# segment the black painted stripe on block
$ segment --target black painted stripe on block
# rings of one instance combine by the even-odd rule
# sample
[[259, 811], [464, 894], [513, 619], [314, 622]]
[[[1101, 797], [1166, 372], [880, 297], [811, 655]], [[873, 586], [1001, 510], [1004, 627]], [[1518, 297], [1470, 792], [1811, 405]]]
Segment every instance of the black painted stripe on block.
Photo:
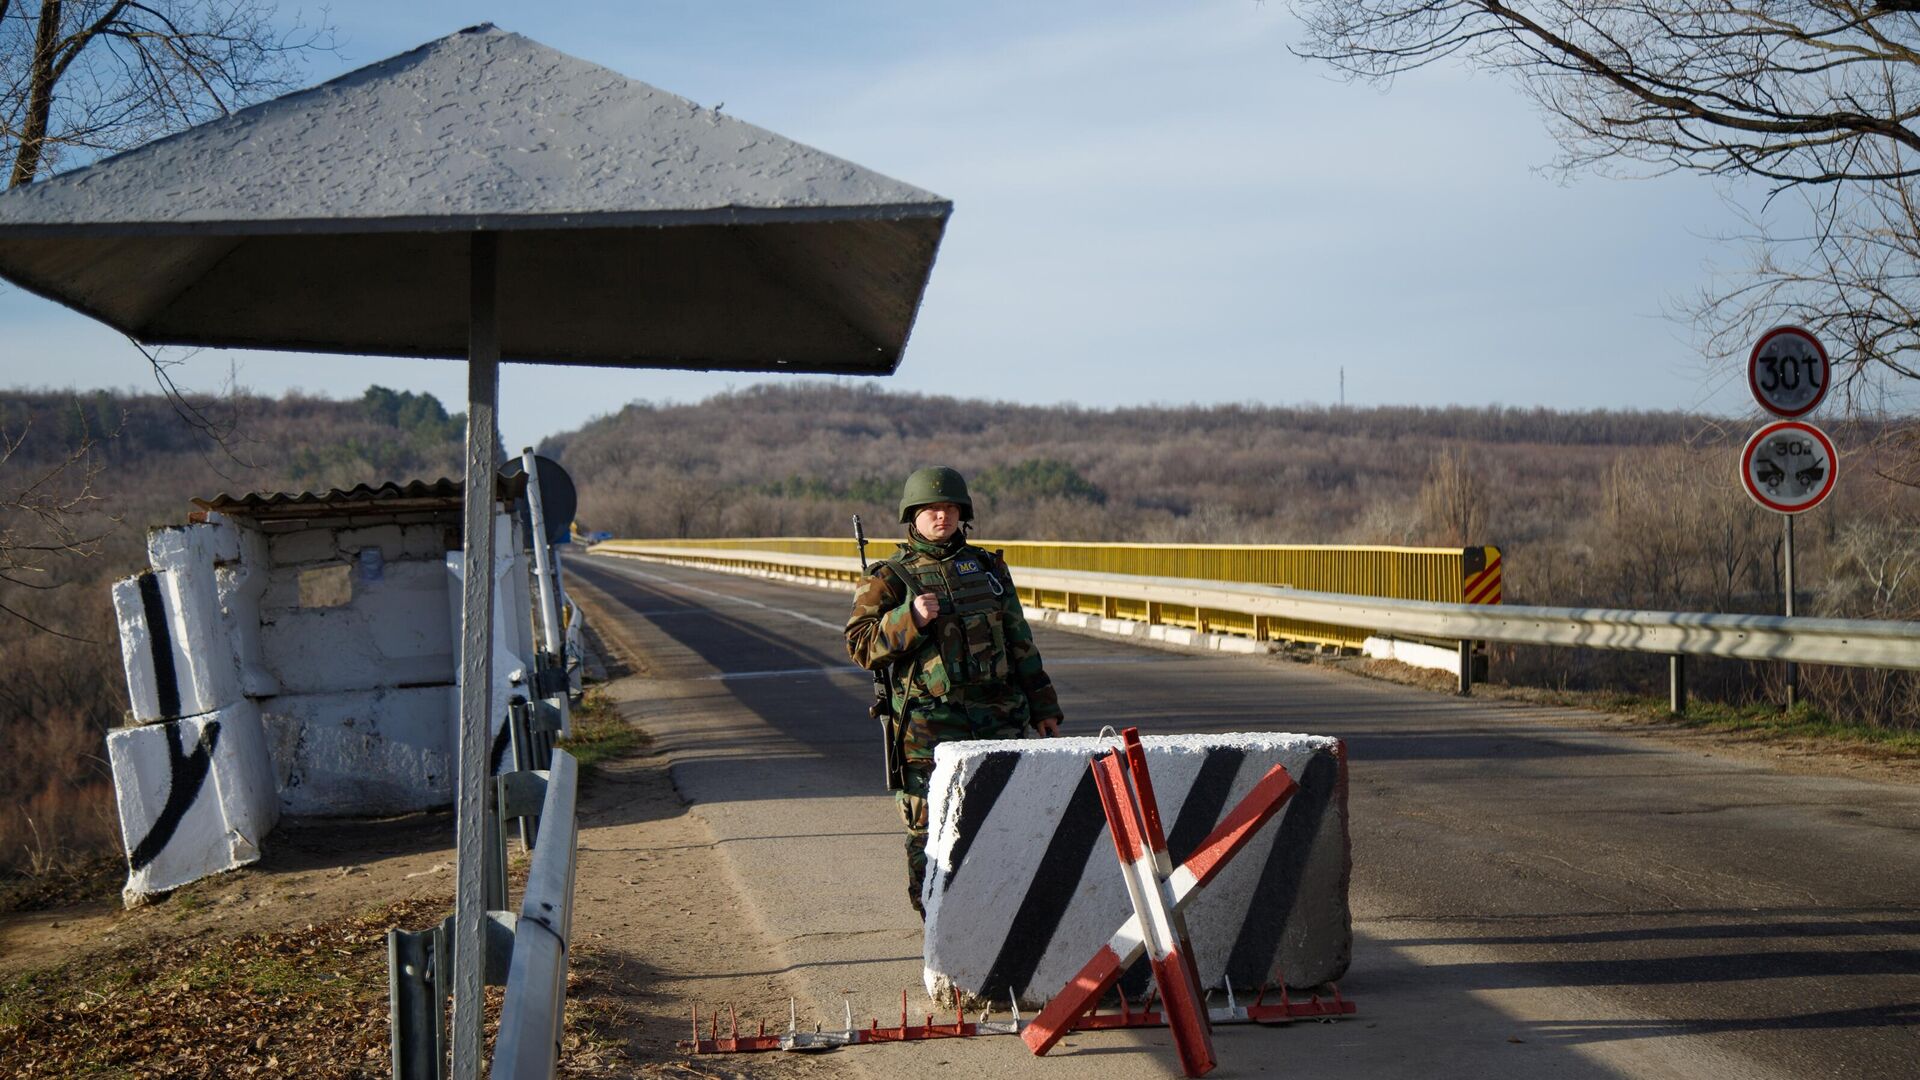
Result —
[[145, 620], [149, 636], [150, 654], [156, 689], [156, 706], [161, 719], [179, 718], [182, 708], [170, 632], [157, 575], [150, 571], [140, 575], [138, 580]]
[[1226, 975], [1236, 987], [1262, 987], [1269, 979], [1286, 925], [1291, 919], [1309, 857], [1339, 780], [1339, 765], [1333, 752], [1315, 752], [1298, 779], [1300, 789], [1287, 806], [1242, 925], [1229, 956]]
[[167, 739], [170, 783], [166, 800], [147, 833], [134, 847], [129, 855], [130, 868], [135, 872], [145, 868], [164, 850], [200, 792], [210, 771], [211, 755], [217, 743], [220, 730], [219, 721], [209, 721], [203, 729], [198, 744], [190, 755], [183, 751], [179, 721], [164, 724]]
[[[1007, 930], [995, 960], [980, 990], [991, 997], [1009, 992], [1023, 995], [1078, 888], [1091, 854], [1106, 825], [1091, 769], [1084, 770]], [[1058, 988], [1044, 988], [1049, 995]]]
[[1246, 751], [1235, 746], [1210, 751], [1195, 777], [1167, 839], [1168, 855], [1175, 866], [1183, 864], [1219, 822], [1235, 780], [1246, 758]]
[[[1246, 758], [1246, 752], [1236, 746], [1209, 750], [1189, 789], [1167, 840], [1169, 858], [1175, 866], [1183, 864], [1218, 823], [1235, 780]], [[1120, 984], [1122, 990], [1131, 1000], [1144, 997], [1151, 974], [1150, 961], [1143, 955], [1123, 975]]]
[[1023, 755], [1013, 751], [994, 751], [983, 756], [963, 790], [960, 816], [957, 825], [957, 838], [945, 871], [943, 888], [950, 887], [970, 848], [993, 807], [1008, 784]]

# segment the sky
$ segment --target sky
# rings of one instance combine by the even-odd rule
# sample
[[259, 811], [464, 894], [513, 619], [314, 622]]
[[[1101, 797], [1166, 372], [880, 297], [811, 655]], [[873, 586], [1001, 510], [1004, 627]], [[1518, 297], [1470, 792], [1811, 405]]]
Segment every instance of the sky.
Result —
[[[311, 59], [315, 83], [485, 20], [952, 199], [953, 216], [893, 389], [1089, 407], [1191, 403], [1338, 404], [1493, 405], [1751, 412], [1741, 365], [1702, 361], [1688, 326], [1668, 313], [1748, 258], [1736, 216], [1710, 181], [1689, 175], [1637, 180], [1552, 175], [1555, 148], [1531, 105], [1504, 79], [1448, 65], [1407, 75], [1389, 89], [1345, 82], [1288, 51], [1303, 35], [1283, 3], [1243, 0], [929, 4], [720, 0], [576, 0], [568, 3], [330, 0], [339, 51]], [[115, 332], [41, 298], [0, 285], [0, 380], [19, 387], [153, 389], [145, 358]], [[691, 401], [760, 380], [747, 374], [505, 367], [499, 420], [514, 450], [637, 400]], [[182, 388], [358, 397], [370, 383], [431, 393], [456, 411], [465, 406], [464, 366], [458, 362], [204, 350], [172, 371]]]

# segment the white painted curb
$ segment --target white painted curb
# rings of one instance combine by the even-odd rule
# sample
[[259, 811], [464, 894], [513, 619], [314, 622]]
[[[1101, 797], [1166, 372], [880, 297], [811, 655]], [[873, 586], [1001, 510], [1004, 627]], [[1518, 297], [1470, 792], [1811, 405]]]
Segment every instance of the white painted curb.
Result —
[[[1025, 1008], [1044, 1006], [1133, 913], [1088, 767], [1091, 758], [1119, 740], [1079, 737], [1042, 740], [972, 741], [940, 744], [930, 791], [924, 973], [928, 994], [943, 1004], [952, 989], [1004, 1006], [1011, 992]], [[1340, 978], [1351, 959], [1352, 937], [1347, 892], [1350, 872], [1344, 754], [1337, 739], [1310, 735], [1240, 733], [1143, 738], [1171, 855], [1178, 864], [1274, 763], [1285, 765], [1301, 789], [1187, 909], [1186, 917], [1202, 984], [1213, 989], [1230, 976], [1238, 993], [1281, 981], [1304, 988]], [[1121, 982], [1135, 997], [1145, 991], [1145, 962]]]

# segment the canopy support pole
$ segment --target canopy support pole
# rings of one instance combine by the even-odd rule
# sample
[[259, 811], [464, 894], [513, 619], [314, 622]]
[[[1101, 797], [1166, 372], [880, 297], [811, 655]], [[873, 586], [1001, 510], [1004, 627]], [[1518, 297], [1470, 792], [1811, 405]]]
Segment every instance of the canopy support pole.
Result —
[[484, 1048], [483, 1021], [486, 902], [483, 880], [488, 752], [490, 745], [494, 602], [496, 462], [499, 350], [497, 307], [496, 236], [477, 231], [471, 236], [468, 416], [465, 453], [460, 669], [461, 673], [456, 800], [456, 851], [457, 885], [455, 910], [452, 1051], [454, 1080], [478, 1080]]

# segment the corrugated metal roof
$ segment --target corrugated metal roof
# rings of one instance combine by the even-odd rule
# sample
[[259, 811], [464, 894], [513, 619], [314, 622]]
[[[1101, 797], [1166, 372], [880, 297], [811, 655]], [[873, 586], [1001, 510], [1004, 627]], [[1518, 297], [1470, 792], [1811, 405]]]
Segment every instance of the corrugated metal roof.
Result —
[[[257, 492], [240, 495], [221, 493], [209, 498], [194, 498], [191, 502], [205, 511], [217, 512], [226, 516], [254, 520], [272, 520], [366, 513], [393, 513], [413, 511], [458, 510], [463, 506], [463, 482], [444, 477], [434, 480], [389, 481], [376, 486], [363, 483], [348, 489], [336, 488], [323, 492]], [[523, 494], [526, 482], [523, 476], [497, 478], [497, 498], [506, 503], [517, 499]]]

